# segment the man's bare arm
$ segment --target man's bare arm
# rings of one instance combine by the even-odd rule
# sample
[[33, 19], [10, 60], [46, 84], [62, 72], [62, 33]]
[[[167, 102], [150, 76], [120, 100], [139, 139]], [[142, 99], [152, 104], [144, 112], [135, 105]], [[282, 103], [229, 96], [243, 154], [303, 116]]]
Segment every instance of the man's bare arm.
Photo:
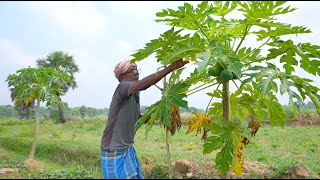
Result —
[[162, 70], [156, 73], [150, 75], [138, 81], [134, 81], [131, 85], [131, 87], [129, 91], [130, 94], [133, 94], [146, 89], [155, 84], [159, 81], [165, 76], [171, 72], [177, 69], [182, 67], [186, 64], [190, 62], [188, 61], [184, 61], [181, 59], [177, 61], [169, 65], [169, 66]]

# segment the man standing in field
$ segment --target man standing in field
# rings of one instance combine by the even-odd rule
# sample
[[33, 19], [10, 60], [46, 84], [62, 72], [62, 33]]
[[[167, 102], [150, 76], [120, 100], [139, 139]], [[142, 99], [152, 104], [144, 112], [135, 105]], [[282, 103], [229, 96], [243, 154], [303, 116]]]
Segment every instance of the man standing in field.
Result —
[[140, 115], [140, 101], [139, 92], [145, 90], [159, 81], [165, 76], [173, 71], [182, 67], [190, 61], [184, 61], [180, 59], [162, 70], [156, 73], [150, 75], [139, 81], [139, 73], [137, 69], [137, 65], [130, 63], [130, 60], [125, 60], [117, 64], [114, 70], [115, 76], [118, 79], [119, 83], [114, 93], [109, 110], [108, 121], [101, 140], [101, 160], [103, 177], [107, 179], [144, 179], [144, 177], [134, 147], [135, 125]]

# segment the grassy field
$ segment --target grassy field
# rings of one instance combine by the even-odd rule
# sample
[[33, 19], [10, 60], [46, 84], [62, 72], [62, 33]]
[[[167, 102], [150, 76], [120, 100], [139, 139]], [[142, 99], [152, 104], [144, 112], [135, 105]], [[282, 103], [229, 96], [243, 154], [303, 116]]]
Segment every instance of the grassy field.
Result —
[[[34, 128], [34, 121], [19, 120], [13, 119], [0, 119], [0, 168], [9, 167], [17, 167], [20, 171], [4, 174], [0, 174], [0, 178], [96, 178], [101, 178], [100, 157], [100, 139], [106, 123], [106, 119], [102, 118], [92, 118], [79, 121], [71, 121], [64, 124], [54, 124], [53, 121], [41, 121], [38, 141], [35, 155], [35, 159], [43, 164], [44, 170], [36, 171], [24, 165], [23, 161], [27, 158], [30, 151]], [[272, 169], [272, 174], [270, 178], [277, 178], [286, 173], [295, 165], [305, 165], [309, 170], [309, 178], [320, 178], [320, 127], [316, 126], [294, 127], [288, 126], [283, 129], [264, 125], [259, 130], [256, 135], [246, 147], [245, 162], [259, 162]], [[161, 177], [161, 174], [154, 174], [153, 168], [161, 166], [166, 166], [167, 162], [165, 130], [156, 124], [146, 138], [145, 133], [145, 128], [143, 127], [137, 132], [135, 140], [135, 147], [142, 165], [147, 163], [149, 169], [145, 176], [151, 178]], [[203, 143], [201, 140], [201, 135], [190, 134], [186, 135], [187, 127], [183, 126], [175, 135], [170, 137], [170, 142], [171, 158], [172, 162], [183, 159], [194, 159], [200, 167], [214, 165], [216, 151], [209, 155], [202, 155]], [[211, 170], [212, 175], [217, 175], [217, 171], [214, 169]]]

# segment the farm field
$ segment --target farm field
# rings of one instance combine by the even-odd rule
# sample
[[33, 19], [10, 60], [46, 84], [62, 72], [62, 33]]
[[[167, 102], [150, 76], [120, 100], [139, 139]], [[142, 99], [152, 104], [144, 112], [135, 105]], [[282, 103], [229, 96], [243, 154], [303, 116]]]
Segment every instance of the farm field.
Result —
[[[30, 121], [13, 119], [0, 119], [0, 169], [9, 168], [16, 170], [12, 172], [1, 172], [0, 178], [4, 179], [23, 178], [91, 178], [95, 179], [102, 178], [100, 164], [100, 140], [106, 121], [104, 118], [88, 118], [80, 121], [71, 121], [64, 124], [54, 124], [53, 121], [41, 120], [39, 134], [35, 156], [35, 162], [30, 162], [27, 166], [24, 161], [27, 159], [33, 137], [34, 121]], [[246, 147], [244, 170], [241, 178], [297, 178], [301, 175], [307, 178], [320, 178], [320, 127], [317, 125], [300, 126], [294, 125], [287, 126], [283, 129], [279, 127], [272, 127], [265, 124], [259, 130], [256, 135]], [[182, 162], [189, 164], [193, 173], [188, 175], [190, 178], [220, 178], [215, 166], [214, 152], [208, 155], [202, 155], [203, 145], [200, 134], [196, 136], [195, 133], [189, 134], [184, 134], [187, 130], [187, 126], [183, 125], [175, 135], [170, 137], [170, 142], [171, 160], [174, 166], [173, 178], [186, 178], [187, 174], [182, 173], [178, 171], [175, 165]], [[146, 178], [156, 179], [163, 178], [167, 178], [168, 174], [167, 157], [165, 139], [165, 129], [155, 124], [146, 139], [144, 126], [137, 132], [135, 140], [135, 147]]]

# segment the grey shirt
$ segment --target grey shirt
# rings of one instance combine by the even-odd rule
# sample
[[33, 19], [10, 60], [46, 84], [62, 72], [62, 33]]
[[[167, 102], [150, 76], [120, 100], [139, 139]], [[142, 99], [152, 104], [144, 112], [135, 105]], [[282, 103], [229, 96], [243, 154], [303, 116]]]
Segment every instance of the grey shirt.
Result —
[[140, 101], [139, 92], [131, 95], [129, 93], [129, 89], [132, 83], [131, 81], [121, 81], [115, 91], [110, 105], [107, 125], [106, 125], [101, 141], [101, 147], [106, 150], [122, 149], [127, 147], [133, 145], [134, 141], [135, 129], [135, 125], [140, 115]]

